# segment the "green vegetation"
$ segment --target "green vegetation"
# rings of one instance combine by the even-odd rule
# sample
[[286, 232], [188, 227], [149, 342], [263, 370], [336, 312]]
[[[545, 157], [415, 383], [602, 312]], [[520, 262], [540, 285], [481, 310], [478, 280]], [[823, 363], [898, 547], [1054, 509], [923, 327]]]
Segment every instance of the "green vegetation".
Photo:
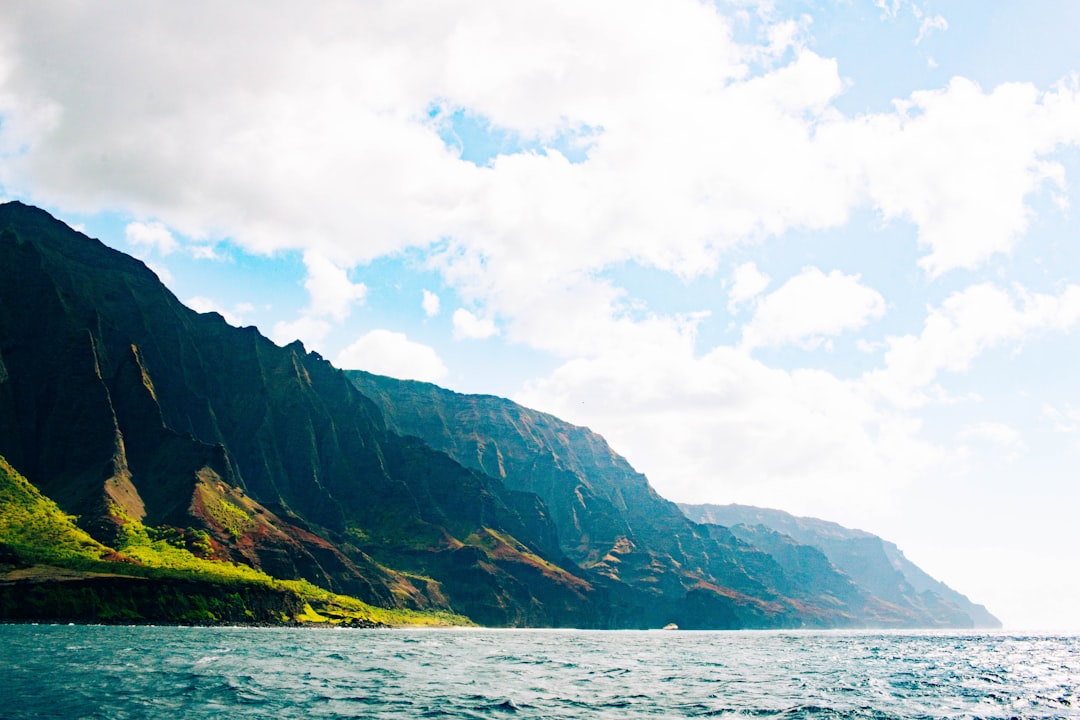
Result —
[[157, 527], [147, 527], [148, 537], [152, 540], [162, 540], [177, 548], [185, 549], [200, 557], [205, 557], [213, 552], [210, 535], [204, 530], [189, 527], [185, 528], [177, 528], [168, 526]]
[[176, 546], [165, 539], [153, 539], [151, 530], [137, 521], [128, 521], [122, 527], [123, 538], [116, 548], [120, 553], [147, 568], [159, 571], [163, 575], [202, 579], [210, 579], [222, 582], [251, 582], [271, 585], [273, 578], [249, 566], [234, 563], [209, 560], [196, 556], [186, 549]]
[[115, 622], [170, 621], [187, 623], [262, 622], [364, 626], [439, 625], [468, 625], [468, 618], [444, 612], [421, 612], [373, 607], [355, 598], [332, 593], [303, 580], [279, 580], [249, 566], [206, 559], [190, 551], [209, 551], [209, 535], [193, 528], [151, 528], [125, 515], [119, 507], [109, 508], [120, 529], [116, 548], [109, 548], [91, 537], [0, 456], [0, 598], [0, 618], [50, 617]]
[[255, 522], [247, 511], [220, 494], [212, 493], [205, 485], [200, 485], [196, 492], [200, 494], [205, 510], [219, 527], [224, 528], [233, 538], [238, 538], [255, 528]]
[[16, 472], [4, 458], [0, 456], [0, 543], [11, 553], [32, 562], [50, 563], [79, 568], [94, 564], [113, 553], [110, 549], [95, 540], [75, 525], [74, 518], [63, 513], [52, 500], [45, 497], [28, 481]]
[[549, 578], [557, 580], [565, 584], [583, 588], [587, 585], [583, 580], [572, 575], [563, 569], [534, 553], [510, 535], [488, 528], [482, 528], [465, 539], [466, 544], [481, 548], [493, 559], [507, 560], [532, 567]]
[[469, 618], [445, 611], [418, 611], [374, 607], [352, 597], [335, 594], [313, 585], [305, 580], [295, 581], [276, 581], [282, 586], [290, 588], [305, 600], [304, 612], [296, 618], [301, 622], [337, 625], [414, 626], [470, 626], [474, 624]]

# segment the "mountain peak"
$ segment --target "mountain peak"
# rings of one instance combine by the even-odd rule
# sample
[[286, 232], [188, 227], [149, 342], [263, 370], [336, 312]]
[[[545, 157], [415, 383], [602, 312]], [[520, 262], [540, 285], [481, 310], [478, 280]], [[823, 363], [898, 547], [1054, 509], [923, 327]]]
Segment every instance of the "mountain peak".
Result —
[[917, 624], [927, 617], [883, 600], [830, 565], [816, 549], [773, 537], [769, 551], [723, 527], [693, 523], [596, 433], [490, 395], [462, 395], [431, 385], [339, 370], [297, 340], [281, 348], [252, 328], [232, 328], [218, 315], [201, 315], [182, 305], [143, 263], [76, 232], [40, 209], [14, 202], [0, 206], [0, 260], [7, 278], [0, 288], [0, 455], [102, 544], [146, 558], [149, 547], [207, 563], [237, 563], [254, 573], [307, 583], [386, 607], [458, 612], [484, 624], [526, 626], [733, 628]]

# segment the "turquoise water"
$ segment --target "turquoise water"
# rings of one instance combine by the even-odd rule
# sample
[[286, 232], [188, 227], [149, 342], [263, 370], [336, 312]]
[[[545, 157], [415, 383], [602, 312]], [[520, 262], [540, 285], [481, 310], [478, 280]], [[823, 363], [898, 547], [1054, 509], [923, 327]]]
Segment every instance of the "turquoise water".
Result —
[[995, 634], [827, 632], [631, 632], [520, 630], [395, 630], [53, 626], [0, 626], [0, 718], [220, 718], [243, 717], [318, 718], [939, 718], [1080, 717], [1080, 637]]

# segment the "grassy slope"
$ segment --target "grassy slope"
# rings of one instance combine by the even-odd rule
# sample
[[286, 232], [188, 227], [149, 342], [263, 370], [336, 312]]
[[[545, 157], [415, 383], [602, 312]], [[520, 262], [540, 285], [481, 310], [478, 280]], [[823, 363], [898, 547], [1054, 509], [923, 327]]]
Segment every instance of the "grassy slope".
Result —
[[[95, 619], [137, 621], [143, 619], [212, 622], [235, 617], [235, 609], [224, 605], [239, 603], [248, 617], [255, 617], [243, 605], [248, 595], [233, 591], [248, 588], [292, 597], [291, 606], [302, 608], [290, 616], [278, 615], [281, 623], [387, 625], [453, 625], [470, 624], [467, 618], [446, 613], [422, 613], [373, 607], [353, 598], [334, 594], [303, 581], [277, 579], [247, 566], [207, 560], [169, 542], [171, 534], [130, 521], [124, 525], [124, 537], [114, 549], [101, 544], [85, 532], [0, 456], [0, 555], [0, 587], [18, 582], [34, 585], [54, 581], [48, 592], [51, 608], [62, 604], [54, 595], [84, 593], [87, 589], [72, 581], [121, 576], [154, 580], [175, 585], [166, 605], [175, 610], [176, 617], [143, 617], [120, 597], [100, 597], [92, 591]], [[209, 595], [226, 599], [207, 604], [206, 598], [190, 597], [201, 588], [214, 590]], [[40, 594], [19, 591], [21, 596], [39, 598]]]

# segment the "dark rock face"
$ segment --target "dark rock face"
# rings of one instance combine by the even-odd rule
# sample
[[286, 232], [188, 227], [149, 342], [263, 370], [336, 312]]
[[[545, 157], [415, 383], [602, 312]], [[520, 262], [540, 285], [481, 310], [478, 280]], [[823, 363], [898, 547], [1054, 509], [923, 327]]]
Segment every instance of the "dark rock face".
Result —
[[[183, 306], [142, 263], [75, 232], [43, 211], [16, 202], [0, 206], [0, 401], [0, 454], [95, 537], [109, 542], [135, 521], [197, 547], [208, 558], [248, 564], [280, 578], [297, 578], [383, 606], [451, 609], [484, 624], [526, 626], [736, 628], [916, 624], [920, 619], [847, 571], [825, 549], [690, 521], [596, 434], [495, 397], [458, 395], [434, 386], [338, 370], [296, 342], [281, 349], [252, 328], [232, 328], [217, 314], [198, 314]], [[76, 603], [129, 586], [155, 604], [154, 586], [104, 581], [36, 590], [42, 603]], [[215, 618], [264, 600], [219, 598]], [[912, 575], [909, 584], [928, 598], [933, 580]], [[206, 588], [176, 586], [179, 598], [214, 593]], [[949, 599], [934, 619], [958, 609]], [[127, 611], [145, 617], [145, 604]], [[263, 598], [273, 613], [278, 599]]]
[[746, 575], [736, 558], [735, 538], [726, 546], [717, 543], [653, 490], [646, 480], [596, 434], [497, 397], [460, 395], [427, 383], [394, 380], [359, 371], [345, 371], [354, 384], [381, 408], [388, 426], [400, 434], [416, 436], [466, 466], [502, 481], [508, 488], [537, 495], [550, 510], [561, 552], [586, 572], [591, 583], [608, 591], [613, 597], [604, 625], [658, 627], [674, 621], [681, 627], [777, 626], [802, 624], [797, 612], [778, 599], [777, 593]]
[[860, 581], [821, 549], [764, 528], [755, 533], [743, 527], [734, 532], [718, 524], [701, 525], [655, 492], [648, 482], [594, 432], [494, 396], [458, 394], [427, 383], [397, 380], [359, 371], [345, 371], [350, 380], [382, 410], [387, 426], [401, 434], [417, 436], [466, 466], [500, 479], [509, 487], [538, 495], [550, 509], [562, 551], [586, 572], [595, 585], [607, 588], [619, 599], [610, 610], [615, 623], [659, 627], [673, 621], [681, 627], [894, 626], [971, 625], [971, 619], [947, 603], [930, 613], [919, 603], [903, 603]]
[[[865, 592], [904, 611], [906, 626], [999, 628], [1002, 623], [983, 606], [973, 603], [965, 596], [930, 576], [908, 560], [896, 545], [870, 533], [843, 527], [835, 523], [812, 518], [797, 517], [782, 511], [739, 505], [679, 505], [693, 521], [726, 526], [741, 539], [770, 553], [784, 564], [784, 559], [796, 564], [795, 547], [804, 558], [812, 550], [845, 574]], [[811, 570], [812, 576], [822, 577], [820, 570]]]
[[[0, 206], [0, 263], [6, 275], [0, 294], [0, 454], [89, 530], [107, 540], [126, 517], [152, 525], [208, 530], [216, 557], [244, 562], [287, 578], [299, 578], [385, 606], [448, 607], [493, 624], [550, 624], [556, 621], [536, 595], [557, 599], [588, 623], [595, 594], [563, 576], [509, 572], [501, 567], [525, 551], [507, 550], [500, 561], [474, 563], [473, 581], [465, 588], [450, 557], [478, 530], [489, 527], [514, 539], [517, 547], [541, 554], [558, 546], [546, 507], [533, 496], [511, 491], [495, 479], [467, 469], [421, 443], [386, 431], [380, 411], [324, 360], [296, 343], [281, 349], [252, 328], [234, 329], [216, 314], [200, 315], [183, 306], [142, 263], [77, 233], [40, 210], [17, 203]], [[397, 568], [431, 574], [405, 577]]]

